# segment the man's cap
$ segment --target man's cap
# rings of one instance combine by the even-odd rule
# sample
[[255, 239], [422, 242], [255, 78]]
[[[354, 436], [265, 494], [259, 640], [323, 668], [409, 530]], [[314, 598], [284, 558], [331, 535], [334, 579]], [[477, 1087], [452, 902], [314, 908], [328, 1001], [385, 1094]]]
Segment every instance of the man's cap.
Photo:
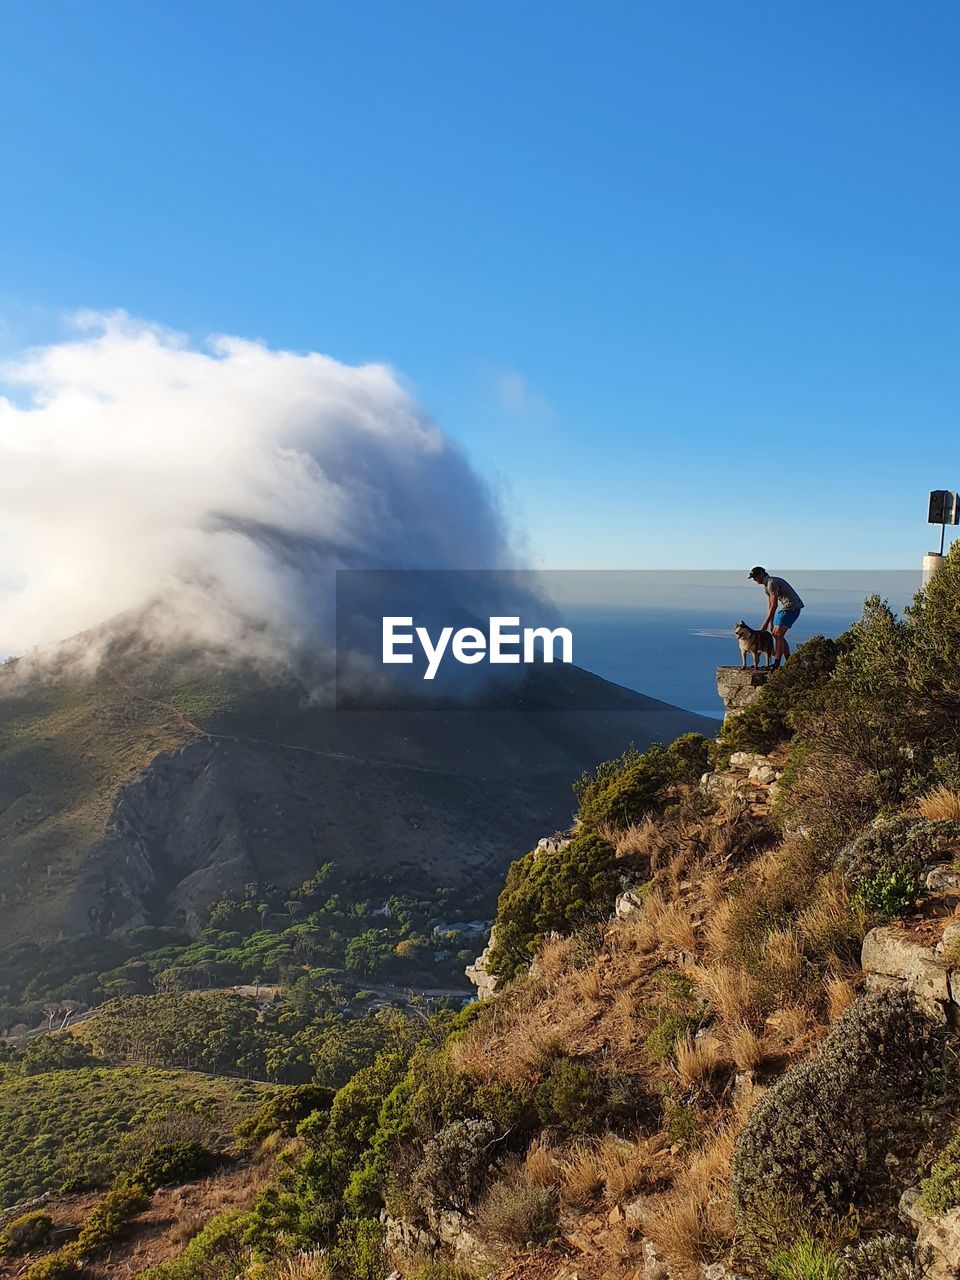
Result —
[[750, 571], [748, 575], [749, 579], [753, 580], [766, 577], [766, 570], [761, 566], [754, 566]]

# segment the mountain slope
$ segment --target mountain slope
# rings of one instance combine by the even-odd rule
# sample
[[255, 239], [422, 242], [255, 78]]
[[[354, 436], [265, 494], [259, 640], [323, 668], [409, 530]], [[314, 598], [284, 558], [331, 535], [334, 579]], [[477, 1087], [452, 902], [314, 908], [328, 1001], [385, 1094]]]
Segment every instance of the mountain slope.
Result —
[[495, 884], [507, 863], [544, 831], [566, 823], [571, 810], [570, 778], [633, 741], [641, 746], [692, 730], [713, 732], [715, 723], [570, 668], [541, 668], [514, 697], [495, 707], [402, 706], [336, 712], [311, 700], [309, 690], [288, 675], [271, 676], [192, 657], [158, 660], [127, 644], [110, 651], [93, 674], [84, 674], [66, 659], [27, 670], [12, 662], [0, 671], [0, 865], [6, 941], [132, 928], [147, 922], [198, 925], [209, 902], [250, 882], [295, 886], [330, 860], [356, 874], [391, 872], [407, 885], [459, 884], [475, 891]]

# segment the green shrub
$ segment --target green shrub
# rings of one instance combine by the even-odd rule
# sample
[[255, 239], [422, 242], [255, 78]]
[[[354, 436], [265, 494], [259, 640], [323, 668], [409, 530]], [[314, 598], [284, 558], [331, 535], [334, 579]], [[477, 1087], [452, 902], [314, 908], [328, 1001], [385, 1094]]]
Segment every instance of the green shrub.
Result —
[[244, 1272], [250, 1251], [243, 1238], [249, 1225], [250, 1215], [242, 1210], [230, 1210], [209, 1220], [197, 1235], [192, 1238], [180, 1254], [171, 1260], [142, 1272], [137, 1280], [234, 1280]]
[[799, 646], [785, 665], [772, 673], [766, 681], [756, 702], [735, 716], [728, 718], [721, 729], [717, 764], [725, 765], [733, 751], [768, 752], [779, 743], [791, 737], [822, 701], [841, 654], [850, 647], [851, 639], [848, 635], [836, 640], [817, 635]]
[[808, 1236], [803, 1236], [786, 1249], [777, 1252], [769, 1261], [769, 1274], [772, 1280], [843, 1280], [840, 1258], [832, 1248], [817, 1242]]
[[503, 1179], [492, 1186], [480, 1206], [475, 1222], [475, 1230], [478, 1238], [496, 1257], [514, 1250], [548, 1244], [557, 1233], [558, 1205], [555, 1189], [547, 1187], [532, 1186], [515, 1179]]
[[640, 821], [660, 804], [667, 788], [678, 780], [678, 775], [686, 766], [683, 747], [673, 757], [658, 743], [642, 752], [632, 745], [619, 757], [598, 766], [592, 775], [585, 773], [573, 788], [580, 802], [577, 817], [577, 831], [595, 834], [603, 827], [623, 828]]
[[582, 1063], [563, 1057], [553, 1063], [548, 1075], [536, 1090], [535, 1103], [541, 1122], [545, 1125], [553, 1125], [572, 1135], [586, 1133], [597, 1127], [602, 1114], [604, 1099], [597, 1073]]
[[712, 743], [702, 735], [695, 733], [688, 733], [680, 736], [669, 745], [666, 752], [667, 760], [671, 770], [673, 782], [690, 785], [698, 783], [703, 774], [710, 768]]
[[678, 1043], [684, 1036], [695, 1032], [699, 1024], [699, 1020], [691, 1015], [672, 1009], [659, 1008], [658, 1013], [658, 1023], [645, 1038], [644, 1044], [647, 1051], [656, 1062], [665, 1063], [671, 1059]]
[[341, 1222], [335, 1246], [331, 1252], [333, 1274], [353, 1280], [381, 1280], [387, 1272], [385, 1244], [385, 1229], [382, 1223], [376, 1219], [364, 1218], [347, 1218]]
[[920, 1204], [925, 1211], [934, 1215], [942, 1214], [960, 1205], [960, 1130], [958, 1130], [949, 1141], [934, 1163], [928, 1176], [922, 1181]]
[[65, 1247], [33, 1263], [25, 1273], [25, 1280], [72, 1280], [82, 1274], [79, 1251], [73, 1246]]
[[314, 1112], [329, 1112], [336, 1090], [320, 1085], [308, 1084], [279, 1088], [237, 1126], [236, 1135], [243, 1141], [261, 1142], [272, 1133], [278, 1132], [284, 1136], [293, 1136], [300, 1122]]
[[733, 1204], [744, 1235], [760, 1239], [768, 1228], [771, 1206], [787, 1201], [797, 1205], [798, 1230], [844, 1216], [869, 1187], [871, 1175], [882, 1176], [883, 1158], [904, 1115], [942, 1082], [944, 1032], [900, 992], [864, 996], [842, 1015], [814, 1058], [789, 1071], [761, 1097], [736, 1143], [732, 1173]]
[[194, 1180], [211, 1171], [214, 1163], [213, 1153], [199, 1143], [191, 1142], [178, 1144], [162, 1144], [153, 1149], [135, 1170], [133, 1177], [136, 1182], [151, 1191], [161, 1186], [178, 1184]]
[[906, 913], [915, 905], [923, 886], [923, 869], [928, 865], [954, 855], [960, 847], [960, 823], [949, 821], [931, 821], [903, 816], [878, 822], [841, 850], [836, 863], [850, 885], [852, 897], [868, 914], [888, 920]]
[[486, 1119], [463, 1119], [449, 1123], [424, 1145], [422, 1157], [413, 1174], [411, 1190], [415, 1200], [422, 1209], [431, 1208], [465, 1210], [476, 1198], [491, 1166], [495, 1160], [497, 1132], [492, 1122]]
[[0, 1236], [0, 1256], [11, 1257], [30, 1252], [46, 1243], [53, 1227], [53, 1221], [47, 1213], [41, 1210], [35, 1210], [19, 1216], [8, 1223]]
[[499, 899], [493, 944], [488, 963], [490, 971], [506, 979], [512, 978], [529, 964], [535, 950], [551, 931], [568, 935], [593, 915], [607, 916], [612, 909], [621, 881], [613, 849], [596, 835], [581, 835], [553, 854], [535, 850], [512, 864]]
[[82, 1225], [75, 1244], [80, 1256], [85, 1257], [101, 1250], [112, 1242], [118, 1236], [129, 1221], [150, 1204], [150, 1195], [141, 1185], [124, 1182], [111, 1189], [100, 1203], [90, 1214]]
[[407, 1280], [474, 1280], [471, 1273], [449, 1262], [436, 1261], [428, 1262], [414, 1268], [407, 1272]]

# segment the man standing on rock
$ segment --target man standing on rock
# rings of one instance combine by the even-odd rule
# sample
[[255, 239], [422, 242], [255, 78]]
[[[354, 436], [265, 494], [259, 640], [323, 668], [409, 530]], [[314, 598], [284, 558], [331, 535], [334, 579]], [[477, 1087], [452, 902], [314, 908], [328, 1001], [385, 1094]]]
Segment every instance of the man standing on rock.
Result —
[[784, 578], [770, 575], [762, 566], [755, 566], [748, 575], [749, 579], [763, 585], [769, 601], [769, 609], [760, 630], [767, 631], [772, 626], [772, 633], [775, 639], [774, 668], [779, 668], [782, 660], [791, 653], [786, 638], [786, 633], [798, 619], [804, 603], [796, 590]]

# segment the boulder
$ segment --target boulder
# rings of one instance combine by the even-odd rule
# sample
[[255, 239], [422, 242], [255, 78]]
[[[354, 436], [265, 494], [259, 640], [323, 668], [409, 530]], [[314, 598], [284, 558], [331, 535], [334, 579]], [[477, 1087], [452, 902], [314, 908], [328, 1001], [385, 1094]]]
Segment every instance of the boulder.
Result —
[[717, 689], [725, 708], [725, 719], [739, 713], [756, 702], [770, 674], [767, 670], [729, 666], [724, 666], [717, 669]]
[[926, 1280], [954, 1280], [960, 1267], [960, 1206], [938, 1216], [927, 1216], [919, 1205], [919, 1188], [913, 1187], [904, 1192], [899, 1205], [900, 1216], [917, 1230], [917, 1242], [921, 1253], [928, 1249], [932, 1252], [933, 1262], [925, 1274]]
[[942, 892], [960, 887], [960, 875], [954, 868], [954, 863], [945, 863], [933, 867], [927, 874], [925, 880], [926, 888], [933, 892]]
[[615, 905], [615, 914], [618, 919], [625, 919], [638, 911], [642, 908], [645, 896], [639, 888], [635, 887], [624, 891], [617, 897]]
[[891, 926], [879, 926], [869, 932], [863, 942], [861, 957], [861, 965], [867, 977], [867, 990], [879, 990], [899, 987], [912, 993], [935, 1014], [945, 1017], [945, 1009], [951, 998], [948, 981], [948, 971], [933, 949], [912, 941], [900, 930]]
[[477, 999], [481, 1000], [489, 998], [495, 994], [498, 986], [498, 977], [487, 970], [487, 965], [495, 939], [495, 929], [491, 929], [489, 942], [473, 964], [465, 967], [465, 975], [468, 979], [477, 989]]

